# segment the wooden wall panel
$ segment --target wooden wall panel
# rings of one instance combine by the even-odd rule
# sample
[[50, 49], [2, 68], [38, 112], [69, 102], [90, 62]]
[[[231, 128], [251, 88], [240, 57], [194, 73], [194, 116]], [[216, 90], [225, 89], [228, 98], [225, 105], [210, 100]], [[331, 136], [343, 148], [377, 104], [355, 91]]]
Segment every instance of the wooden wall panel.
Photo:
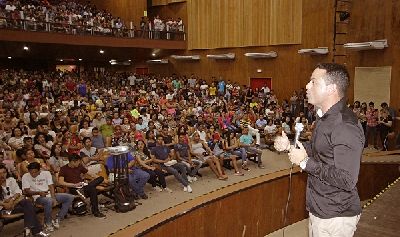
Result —
[[172, 3], [175, 3], [186, 2], [186, 0], [152, 0], [152, 6], [163, 6], [168, 5]]
[[[147, 9], [147, 0], [114, 0], [110, 1], [100, 0], [91, 0], [90, 2], [96, 5], [97, 8], [102, 9], [106, 9], [112, 13], [113, 15], [121, 17], [125, 22], [133, 21], [136, 26], [138, 26], [141, 18]], [[85, 0], [81, 0], [81, 2], [88, 2]]]
[[302, 0], [271, 0], [270, 13], [270, 45], [287, 44], [301, 44], [302, 26]]
[[152, 6], [161, 6], [166, 5], [168, 4], [168, 0], [152, 0]]
[[270, 31], [270, 27], [269, 23], [270, 13], [269, 11], [263, 11], [259, 9], [270, 9], [270, 1], [262, 0], [254, 0], [249, 4], [243, 4], [243, 31], [241, 36], [242, 38], [241, 42], [241, 46], [267, 45], [269, 41]]
[[[302, 10], [302, 0], [255, 0], [250, 2], [243, 0], [206, 0], [200, 1], [190, 0], [188, 3], [188, 18], [189, 28], [196, 27], [198, 29], [189, 33], [189, 49], [205, 49], [235, 47], [254, 46], [286, 44], [297, 44], [301, 43]], [[206, 35], [206, 41], [202, 41], [202, 36]]]
[[[180, 217], [168, 222], [141, 236], [151, 237], [156, 236], [172, 237], [175, 236], [189, 236], [193, 237], [212, 236], [230, 236], [234, 237], [247, 236], [261, 237], [275, 230], [280, 229], [283, 225], [283, 211], [285, 207], [288, 187], [288, 178], [287, 176], [239, 192], [204, 205], [200, 208], [187, 213]], [[306, 175], [298, 173], [293, 175], [292, 186], [292, 198], [289, 206], [288, 223], [293, 223], [306, 217], [305, 204]]]

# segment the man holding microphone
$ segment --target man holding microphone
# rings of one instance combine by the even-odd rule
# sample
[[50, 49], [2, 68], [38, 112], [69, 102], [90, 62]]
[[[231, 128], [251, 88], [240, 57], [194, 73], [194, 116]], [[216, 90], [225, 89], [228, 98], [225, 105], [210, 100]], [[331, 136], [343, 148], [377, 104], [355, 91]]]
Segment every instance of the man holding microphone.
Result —
[[298, 147], [291, 146], [284, 132], [282, 137], [278, 138], [275, 147], [278, 151], [289, 150], [289, 158], [292, 163], [300, 166], [308, 175], [306, 195], [306, 206], [309, 213], [309, 237], [335, 236], [346, 237], [353, 236], [361, 214], [361, 205], [356, 186], [358, 178], [362, 153], [365, 141], [362, 127], [354, 113], [346, 105], [346, 94], [349, 83], [349, 76], [345, 66], [331, 63], [323, 63], [317, 65], [311, 76], [310, 82], [306, 85], [308, 101], [316, 107], [318, 116], [310, 142], [303, 143], [297, 142]]

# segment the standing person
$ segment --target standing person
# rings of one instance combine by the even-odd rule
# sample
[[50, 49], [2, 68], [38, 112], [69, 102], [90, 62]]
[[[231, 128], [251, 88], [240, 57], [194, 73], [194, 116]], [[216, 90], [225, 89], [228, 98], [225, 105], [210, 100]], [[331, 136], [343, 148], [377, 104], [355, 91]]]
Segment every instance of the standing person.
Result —
[[[307, 95], [309, 102], [318, 108], [319, 117], [316, 122], [311, 141], [303, 144], [298, 141], [299, 148], [290, 147], [289, 158], [291, 162], [300, 166], [308, 174], [306, 197], [306, 205], [309, 212], [309, 237], [334, 236], [346, 237], [353, 236], [362, 211], [356, 185], [358, 178], [362, 153], [365, 140], [362, 127], [353, 111], [346, 106], [346, 93], [349, 83], [349, 76], [345, 66], [329, 63], [318, 64], [312, 75], [307, 87]], [[290, 144], [283, 132], [286, 148]], [[276, 150], [282, 150], [279, 146]]]
[[367, 125], [366, 130], [366, 142], [368, 147], [369, 143], [371, 135], [372, 137], [374, 149], [378, 149], [377, 144], [377, 128], [379, 117], [379, 113], [377, 109], [375, 109], [374, 104], [375, 103], [371, 101], [368, 105], [369, 107], [366, 112]]

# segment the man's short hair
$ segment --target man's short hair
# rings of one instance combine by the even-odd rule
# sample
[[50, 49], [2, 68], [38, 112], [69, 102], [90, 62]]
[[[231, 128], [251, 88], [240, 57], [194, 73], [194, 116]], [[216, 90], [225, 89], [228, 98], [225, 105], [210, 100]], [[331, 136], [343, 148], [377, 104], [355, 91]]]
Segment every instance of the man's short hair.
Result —
[[23, 138], [23, 142], [27, 142], [29, 140], [34, 140], [31, 138], [33, 137], [27, 136]]
[[374, 106], [374, 102], [371, 101], [371, 103], [370, 101], [368, 105], [370, 106]]
[[40, 163], [36, 162], [31, 162], [33, 163], [30, 163], [27, 167], [28, 170], [32, 170], [35, 169], [40, 170], [41, 166]]
[[326, 72], [326, 76], [324, 80], [327, 85], [334, 84], [337, 86], [337, 89], [340, 97], [344, 97], [346, 95], [349, 84], [349, 74], [345, 66], [343, 65], [338, 64], [334, 63], [321, 63], [316, 66], [316, 68], [320, 69], [324, 69]]
[[84, 137], [82, 141], [83, 144], [85, 144], [87, 140], [90, 140], [91, 142], [91, 138], [89, 137]]
[[159, 133], [156, 137], [156, 139], [160, 138], [160, 137], [164, 139], [164, 136], [160, 134]]
[[79, 155], [75, 154], [70, 154], [68, 157], [69, 162], [80, 160], [81, 160], [81, 157]]

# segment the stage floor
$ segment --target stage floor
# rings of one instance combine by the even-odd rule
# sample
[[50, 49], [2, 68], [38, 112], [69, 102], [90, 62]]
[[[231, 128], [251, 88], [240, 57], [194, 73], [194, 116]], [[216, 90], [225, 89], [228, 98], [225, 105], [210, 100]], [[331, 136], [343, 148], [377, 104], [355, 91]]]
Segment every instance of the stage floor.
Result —
[[[53, 232], [51, 236], [60, 237], [76, 237], [80, 236], [91, 237], [100, 237], [107, 236], [135, 223], [169, 208], [219, 189], [250, 179], [290, 168], [290, 164], [286, 154], [278, 154], [265, 149], [263, 155], [263, 159], [266, 169], [258, 169], [254, 163], [250, 162], [251, 171], [245, 171], [245, 176], [234, 176], [232, 171], [226, 171], [230, 178], [226, 181], [217, 180], [208, 168], [201, 169], [203, 177], [191, 185], [194, 192], [190, 194], [182, 191], [182, 188], [176, 180], [171, 176], [167, 177], [167, 185], [175, 192], [171, 193], [163, 192], [160, 193], [152, 190], [150, 185], [146, 185], [146, 192], [150, 198], [146, 200], [141, 200], [142, 204], [132, 211], [127, 213], [117, 213], [112, 210], [104, 209], [105, 214], [107, 215], [107, 219], [99, 219], [88, 215], [80, 217], [75, 216], [71, 216], [61, 223], [61, 227], [58, 231]], [[384, 197], [397, 189], [397, 194], [388, 201], [382, 201], [382, 206], [379, 205], [380, 199], [365, 209], [360, 222], [357, 236], [398, 236], [396, 235], [387, 235], [385, 231], [386, 229], [392, 233], [400, 233], [400, 226], [394, 221], [400, 219], [400, 212], [396, 201], [400, 200], [400, 187], [397, 183], [396, 187], [381, 196]], [[365, 149], [365, 154], [370, 154], [363, 157], [363, 162], [369, 163], [392, 162], [396, 163], [400, 161], [400, 155], [371, 156], [376, 150]], [[294, 236], [298, 237], [307, 236], [308, 231], [306, 219], [286, 228], [285, 237]], [[22, 220], [6, 225], [2, 231], [1, 236], [21, 236], [21, 232], [23, 227], [23, 222]], [[375, 214], [370, 214], [375, 205], [379, 206], [380, 211]], [[278, 231], [267, 236], [282, 236], [282, 233]], [[393, 210], [389, 213], [384, 213], [385, 210]], [[371, 217], [377, 216], [377, 219], [371, 219]]]
[[[398, 204], [400, 197], [400, 181], [399, 181], [385, 192], [370, 205], [363, 209], [360, 221], [357, 226], [357, 230], [354, 236], [357, 237], [398, 237], [400, 232], [400, 226], [398, 222], [400, 219], [400, 208]], [[285, 228], [285, 237], [308, 237], [308, 219], [307, 219], [291, 225]], [[283, 237], [282, 230], [281, 229], [266, 236], [267, 237]]]

